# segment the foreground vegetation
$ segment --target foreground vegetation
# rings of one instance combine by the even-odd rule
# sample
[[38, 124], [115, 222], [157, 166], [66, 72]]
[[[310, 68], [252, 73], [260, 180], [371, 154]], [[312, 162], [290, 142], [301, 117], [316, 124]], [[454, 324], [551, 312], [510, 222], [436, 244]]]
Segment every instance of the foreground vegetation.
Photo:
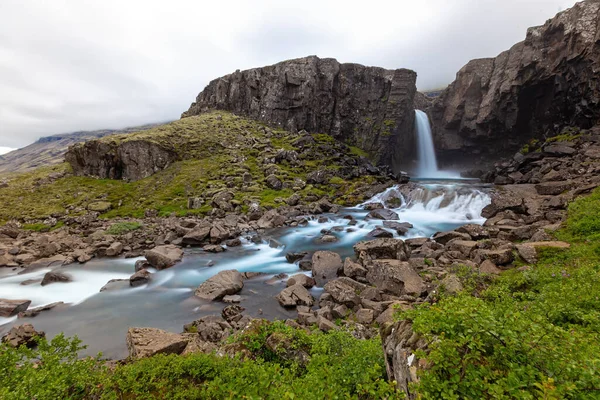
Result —
[[[295, 142], [300, 136], [280, 130], [272, 130], [259, 123], [224, 112], [215, 112], [181, 120], [138, 133], [105, 137], [103, 141], [147, 140], [166, 146], [181, 154], [182, 160], [147, 178], [134, 182], [73, 176], [69, 165], [65, 163], [56, 166], [39, 168], [31, 172], [4, 176], [9, 186], [0, 189], [0, 223], [15, 219], [25, 223], [40, 222], [51, 216], [78, 216], [100, 204], [106, 206], [100, 208], [103, 217], [144, 217], [146, 210], [155, 210], [160, 216], [198, 214], [207, 214], [212, 210], [211, 197], [220, 191], [229, 190], [234, 194], [234, 203], [244, 212], [250, 204], [257, 203], [264, 207], [273, 207], [285, 204], [284, 200], [296, 193], [302, 199], [327, 195], [340, 204], [355, 205], [363, 199], [364, 187], [376, 181], [372, 175], [349, 179], [341, 169], [341, 157], [360, 157], [366, 155], [361, 149], [348, 147], [323, 134], [311, 135], [314, 141], [300, 145]], [[281, 161], [273, 165], [268, 161], [281, 149], [297, 151], [298, 162]], [[306, 184], [307, 176], [317, 170], [328, 170], [328, 179], [319, 184]], [[284, 185], [279, 191], [269, 187], [265, 179], [273, 173]], [[189, 208], [189, 198], [200, 198], [199, 205]]]
[[[242, 350], [236, 357], [222, 357], [211, 354], [196, 354], [184, 356], [160, 355], [110, 368], [98, 359], [77, 359], [77, 351], [81, 348], [78, 340], [57, 336], [49, 343], [42, 339], [37, 350], [3, 348], [0, 352], [0, 399], [55, 399], [60, 398], [135, 399], [154, 398], [177, 399], [322, 399], [345, 398], [368, 399], [398, 399], [403, 397], [386, 379], [380, 341], [376, 340], [357, 340], [348, 333], [339, 331], [326, 334], [318, 332], [309, 333], [286, 326], [282, 322], [266, 323], [229, 341], [227, 347]], [[274, 335], [283, 346], [266, 346], [267, 338]]]
[[577, 200], [569, 206], [569, 216], [564, 228], [557, 233], [558, 239], [569, 241], [572, 245], [568, 251], [545, 250], [537, 264], [505, 272], [487, 288], [482, 289], [478, 277], [472, 277], [464, 292], [456, 296], [443, 298], [437, 304], [416, 309], [400, 317], [413, 319], [413, 329], [431, 340], [428, 354], [420, 354], [427, 358], [429, 367], [422, 372], [416, 390], [426, 399], [600, 399], [600, 190], [596, 190], [591, 196]]

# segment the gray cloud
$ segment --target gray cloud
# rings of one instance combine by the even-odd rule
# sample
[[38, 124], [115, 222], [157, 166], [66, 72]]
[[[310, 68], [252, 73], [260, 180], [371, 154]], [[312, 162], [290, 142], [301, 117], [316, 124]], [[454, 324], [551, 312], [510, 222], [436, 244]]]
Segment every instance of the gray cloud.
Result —
[[19, 147], [27, 145], [41, 136], [72, 131], [122, 127], [178, 118], [210, 80], [235, 70], [267, 65], [281, 60], [315, 54], [322, 57], [334, 57], [343, 62], [354, 62], [391, 68], [407, 67], [417, 71], [419, 89], [432, 89], [449, 84], [460, 67], [473, 58], [494, 56], [524, 38], [527, 27], [541, 24], [558, 12], [573, 5], [575, 0], [424, 0], [420, 2], [389, 1], [365, 2], [313, 0], [292, 3], [270, 0], [205, 2], [174, 0], [170, 2], [105, 0], [101, 2], [89, 0], [56, 0], [50, 3], [31, 0], [3, 0], [0, 4], [0, 146]]

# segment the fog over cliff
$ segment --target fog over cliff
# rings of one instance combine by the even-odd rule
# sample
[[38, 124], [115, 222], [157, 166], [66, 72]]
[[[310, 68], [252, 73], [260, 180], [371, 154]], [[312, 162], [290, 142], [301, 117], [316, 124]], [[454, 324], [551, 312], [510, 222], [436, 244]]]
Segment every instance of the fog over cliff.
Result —
[[42, 136], [70, 131], [130, 126], [150, 122], [177, 119], [204, 86], [212, 79], [236, 70], [267, 65], [283, 60], [313, 54], [323, 57], [334, 57], [343, 62], [353, 62], [390, 68], [405, 67], [419, 72], [418, 87], [422, 90], [440, 87], [452, 81], [459, 68], [472, 58], [494, 56], [524, 38], [527, 27], [541, 24], [558, 12], [573, 5], [575, 0], [470, 0], [405, 2], [389, 1], [375, 3], [311, 1], [290, 4], [274, 1], [247, 2], [229, 1], [208, 3], [177, 0], [168, 3], [108, 0], [101, 2], [66, 0], [46, 2], [8, 0], [0, 3], [0, 147], [22, 147]]

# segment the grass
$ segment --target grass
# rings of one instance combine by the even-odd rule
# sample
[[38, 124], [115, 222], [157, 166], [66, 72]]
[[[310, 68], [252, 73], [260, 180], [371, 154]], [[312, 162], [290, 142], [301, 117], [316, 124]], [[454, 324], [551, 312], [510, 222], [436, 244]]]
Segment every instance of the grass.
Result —
[[[74, 176], [68, 164], [40, 168], [28, 173], [8, 175], [9, 187], [0, 189], [0, 223], [15, 219], [38, 229], [47, 229], [37, 224], [51, 215], [83, 215], [90, 204], [107, 201], [113, 208], [102, 214], [103, 218], [129, 217], [142, 218], [147, 210], [156, 210], [159, 216], [205, 214], [210, 213], [212, 196], [222, 190], [232, 190], [242, 212], [254, 201], [267, 208], [282, 205], [279, 201], [293, 194], [291, 189], [274, 191], [265, 186], [265, 157], [271, 157], [280, 149], [302, 151], [293, 145], [296, 135], [279, 130], [270, 131], [262, 124], [224, 112], [214, 112], [184, 119], [137, 133], [109, 136], [99, 140], [109, 143], [142, 140], [152, 141], [179, 153], [181, 160], [147, 178], [133, 182]], [[284, 161], [275, 166], [279, 178], [291, 188], [296, 178], [304, 180], [310, 172], [324, 168], [335, 172], [338, 167], [335, 160], [323, 157], [319, 145], [335, 145], [342, 149], [348, 149], [326, 134], [314, 134], [315, 145], [300, 156], [299, 166]], [[327, 184], [308, 186], [297, 193], [302, 198], [310, 195], [329, 196], [337, 202], [353, 201], [361, 195], [363, 187], [373, 181], [370, 176], [348, 180], [338, 179], [339, 187], [331, 187]], [[188, 199], [197, 197], [204, 201], [199, 209], [188, 209]], [[245, 186], [242, 177], [247, 172], [251, 174], [252, 182]], [[269, 147], [274, 149], [268, 153], [263, 150]], [[348, 151], [356, 157], [356, 152]]]
[[420, 352], [419, 356], [427, 359], [428, 367], [420, 372], [420, 382], [413, 388], [424, 398], [454, 399], [471, 398], [506, 398], [583, 399], [600, 397], [600, 275], [600, 190], [596, 190], [591, 196], [578, 199], [569, 206], [568, 218], [562, 229], [557, 232], [558, 239], [570, 241], [572, 247], [567, 250], [546, 249], [541, 251], [539, 263], [523, 270], [508, 270], [495, 280], [487, 281], [468, 275], [465, 291], [456, 296], [444, 296], [437, 304], [421, 307], [399, 316], [413, 320], [413, 329], [430, 340], [429, 352]]
[[290, 328], [281, 322], [258, 321], [244, 332], [233, 337], [225, 347], [230, 355], [237, 351], [236, 357], [218, 356], [214, 354], [160, 355], [108, 368], [97, 358], [77, 359], [77, 351], [82, 347], [80, 341], [59, 335], [50, 342], [42, 339], [37, 350], [13, 349], [4, 346], [0, 347], [0, 364], [3, 372], [0, 376], [0, 398], [9, 400], [31, 398], [42, 400], [62, 398], [77, 399], [160, 399], [164, 398], [173, 399], [331, 399], [335, 398], [372, 399], [401, 399], [404, 395], [396, 391], [393, 383], [386, 381], [383, 354], [379, 339], [360, 340], [343, 331], [336, 331], [327, 334], [316, 331], [309, 333], [301, 329]]
[[119, 223], [112, 224], [106, 232], [107, 234], [112, 235], [121, 235], [141, 228], [142, 224], [138, 222], [121, 222]]

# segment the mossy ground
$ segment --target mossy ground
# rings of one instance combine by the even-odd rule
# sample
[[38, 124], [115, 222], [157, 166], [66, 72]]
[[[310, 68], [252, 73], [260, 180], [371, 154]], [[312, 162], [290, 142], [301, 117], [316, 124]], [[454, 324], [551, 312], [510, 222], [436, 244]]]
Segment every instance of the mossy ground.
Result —
[[[308, 185], [300, 190], [291, 189], [295, 178], [306, 180], [308, 174], [319, 169], [328, 169], [334, 172], [338, 169], [337, 160], [319, 156], [322, 146], [331, 146], [336, 141], [328, 135], [314, 134], [315, 144], [301, 156], [299, 166], [283, 161], [273, 168], [277, 177], [288, 184], [289, 188], [281, 190], [270, 189], [265, 182], [265, 154], [279, 149], [300, 151], [293, 143], [299, 136], [280, 130], [272, 130], [259, 123], [224, 112], [214, 112], [181, 120], [138, 133], [104, 137], [102, 141], [121, 141], [149, 140], [171, 149], [181, 155], [182, 160], [147, 178], [133, 182], [73, 176], [69, 164], [40, 168], [28, 173], [7, 175], [9, 186], [0, 190], [0, 223], [14, 219], [26, 222], [39, 222], [50, 216], [82, 215], [89, 204], [98, 201], [108, 201], [113, 207], [102, 215], [107, 218], [120, 217], [143, 217], [146, 210], [156, 210], [160, 216], [205, 214], [211, 211], [210, 198], [220, 190], [231, 190], [243, 210], [252, 202], [268, 208], [282, 205], [284, 199], [296, 193], [302, 198], [310, 195], [329, 196], [339, 204], [354, 205], [362, 200], [364, 186], [376, 182], [375, 177], [369, 176], [348, 180], [338, 177], [322, 185]], [[188, 198], [201, 197], [206, 201], [199, 209], [188, 209]], [[363, 155], [362, 150], [341, 145], [349, 155]], [[246, 173], [252, 174], [252, 182], [244, 185], [242, 176]]]

